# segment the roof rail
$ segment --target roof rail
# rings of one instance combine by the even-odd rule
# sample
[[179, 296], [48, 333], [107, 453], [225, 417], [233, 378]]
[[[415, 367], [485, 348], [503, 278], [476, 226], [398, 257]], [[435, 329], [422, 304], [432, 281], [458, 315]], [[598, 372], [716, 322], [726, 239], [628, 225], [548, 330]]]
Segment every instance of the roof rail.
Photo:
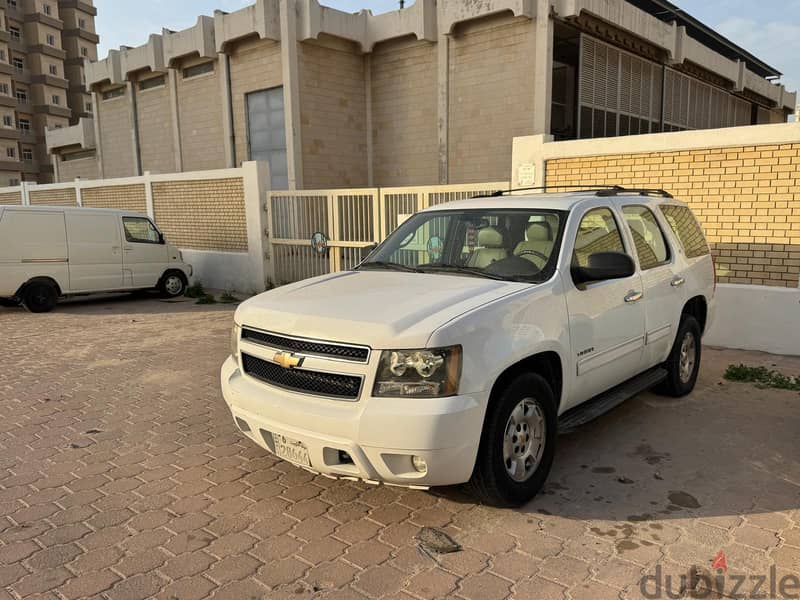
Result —
[[590, 191], [607, 191], [620, 190], [625, 189], [618, 185], [604, 185], [600, 184], [582, 185], [565, 185], [555, 185], [517, 188], [505, 190], [499, 190], [489, 194], [474, 196], [474, 198], [495, 197], [499, 197], [514, 192], [540, 190], [547, 191], [552, 189], [575, 188], [581, 188], [575, 191], [585, 192]]
[[606, 197], [615, 196], [623, 194], [633, 194], [643, 196], [657, 196], [667, 198], [673, 198], [673, 195], [663, 189], [649, 188], [630, 188], [618, 187], [614, 189], [602, 190], [597, 191], [598, 196]]
[[674, 198], [671, 194], [663, 189], [635, 188], [628, 188], [618, 185], [572, 185], [565, 184], [561, 185], [557, 185], [517, 188], [505, 190], [499, 190], [491, 193], [474, 196], [473, 198], [500, 197], [513, 192], [541, 190], [546, 192], [553, 189], [578, 188], [572, 191], [579, 192], [595, 192], [597, 196], [606, 197], [612, 197], [624, 194], [633, 194], [643, 196], [657, 196], [667, 198]]

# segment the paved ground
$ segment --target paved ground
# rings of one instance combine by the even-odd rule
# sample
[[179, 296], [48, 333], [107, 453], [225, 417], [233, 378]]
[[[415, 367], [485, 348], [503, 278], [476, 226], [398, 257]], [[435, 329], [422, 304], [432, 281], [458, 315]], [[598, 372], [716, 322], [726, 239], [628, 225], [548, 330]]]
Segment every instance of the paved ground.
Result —
[[[800, 395], [722, 382], [721, 373], [729, 363], [776, 364], [787, 373], [800, 373], [800, 359], [708, 349], [697, 392], [679, 402], [645, 394], [578, 433], [563, 437], [547, 490], [523, 510], [499, 510], [478, 506], [458, 488], [430, 493], [327, 480], [278, 462], [237, 434], [218, 392], [217, 371], [227, 352], [232, 308], [126, 298], [69, 304], [46, 316], [1, 308], [0, 418], [0, 597], [200, 598], [213, 594], [221, 598], [430, 598], [451, 595], [464, 598], [641, 598], [638, 581], [650, 574], [648, 592], [669, 573], [673, 597], [680, 597], [681, 574], [700, 581], [721, 549], [730, 569], [722, 584], [730, 595], [739, 575], [762, 575], [777, 582], [767, 596], [780, 597], [800, 568], [800, 470], [798, 438]], [[413, 537], [423, 525], [443, 528], [464, 547], [462, 552], [432, 558], [419, 551]], [[749, 580], [736, 593], [750, 593], [755, 582]]]

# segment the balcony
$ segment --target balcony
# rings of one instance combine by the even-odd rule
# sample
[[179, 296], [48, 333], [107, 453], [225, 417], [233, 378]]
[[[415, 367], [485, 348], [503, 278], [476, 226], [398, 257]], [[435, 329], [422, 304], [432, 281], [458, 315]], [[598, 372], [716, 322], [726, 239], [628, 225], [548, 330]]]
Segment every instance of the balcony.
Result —
[[64, 9], [76, 9], [92, 16], [97, 16], [97, 10], [90, 1], [84, 0], [59, 0], [59, 8]]
[[12, 65], [12, 71], [11, 75], [15, 82], [22, 83], [31, 83], [31, 73], [28, 69], [22, 68]]
[[98, 44], [100, 40], [100, 36], [97, 34], [84, 29], [78, 28], [72, 28], [68, 29], [64, 29], [63, 34], [64, 37], [77, 37], [93, 44]]
[[59, 129], [53, 129], [47, 130], [45, 134], [48, 154], [55, 149], [71, 147], [76, 147], [87, 150], [95, 148], [95, 141], [94, 120], [81, 117], [77, 125]]
[[12, 96], [4, 94], [0, 94], [0, 106], [3, 106], [16, 109], [18, 106], [18, 102], [16, 98]]
[[19, 131], [15, 128], [5, 127], [0, 127], [0, 139], [15, 140], [17, 141], [21, 139], [21, 135]]
[[24, 17], [24, 22], [29, 23], [41, 23], [51, 27], [60, 31], [63, 29], [63, 22], [59, 19], [40, 12], [26, 14]]

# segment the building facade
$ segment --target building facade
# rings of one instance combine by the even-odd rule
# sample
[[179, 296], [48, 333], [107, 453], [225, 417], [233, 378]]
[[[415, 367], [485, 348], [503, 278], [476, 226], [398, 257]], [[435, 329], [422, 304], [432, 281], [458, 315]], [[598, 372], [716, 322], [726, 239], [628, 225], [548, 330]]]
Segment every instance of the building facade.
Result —
[[15, 185], [22, 181], [45, 183], [54, 182], [54, 169], [46, 144], [47, 129], [65, 128], [92, 113], [91, 98], [85, 87], [84, 59], [96, 60], [98, 37], [95, 32], [94, 19], [96, 11], [90, 0], [4, 0], [0, 6], [0, 150], [0, 185]]
[[152, 35], [146, 45], [111, 51], [105, 59], [84, 66], [94, 114], [69, 129], [49, 132], [48, 141], [59, 179], [124, 177], [149, 172], [189, 171], [237, 166], [247, 160], [269, 160], [273, 189], [410, 185], [501, 180], [508, 178], [512, 137], [548, 133], [561, 140], [781, 122], [794, 110], [796, 97], [776, 81], [781, 73], [663, 0], [418, 0], [408, 8], [379, 15], [364, 11], [352, 15], [320, 5], [316, 0], [260, 0], [242, 10], [200, 17], [193, 28]]

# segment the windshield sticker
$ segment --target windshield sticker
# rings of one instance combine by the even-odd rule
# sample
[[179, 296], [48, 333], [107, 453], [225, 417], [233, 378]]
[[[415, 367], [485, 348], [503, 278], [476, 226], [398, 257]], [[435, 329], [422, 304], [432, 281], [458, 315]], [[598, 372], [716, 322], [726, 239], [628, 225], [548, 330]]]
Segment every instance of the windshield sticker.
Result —
[[443, 251], [444, 243], [442, 239], [438, 236], [432, 236], [429, 240], [427, 244], [427, 249], [431, 262], [438, 262], [441, 258]]

